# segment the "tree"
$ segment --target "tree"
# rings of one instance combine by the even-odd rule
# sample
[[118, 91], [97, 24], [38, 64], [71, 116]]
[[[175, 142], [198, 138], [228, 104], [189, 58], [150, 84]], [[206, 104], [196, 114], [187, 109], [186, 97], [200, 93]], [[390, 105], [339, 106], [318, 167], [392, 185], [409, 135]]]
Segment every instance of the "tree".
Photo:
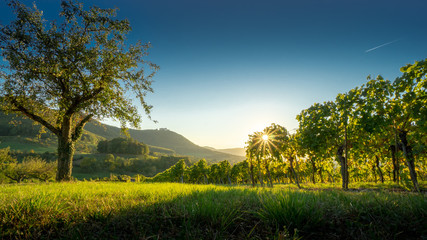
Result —
[[286, 160], [285, 151], [287, 151], [289, 140], [289, 133], [286, 128], [280, 125], [272, 123], [272, 124], [264, 129], [263, 134], [266, 136], [263, 142], [264, 147], [266, 151], [268, 159], [265, 160], [265, 166], [269, 180], [270, 180], [270, 185], [272, 188], [272, 182], [270, 174], [270, 170], [269, 168], [270, 162], [274, 161], [282, 164], [285, 158]]
[[22, 163], [19, 163], [13, 158], [9, 155], [9, 148], [0, 150], [0, 172], [6, 177], [13, 181], [19, 183], [27, 179], [38, 179], [45, 182], [53, 178], [55, 170], [55, 163], [51, 162], [49, 163], [37, 156], [28, 156], [24, 158]]
[[12, 168], [17, 164], [17, 162], [16, 158], [12, 157], [10, 154], [10, 148], [8, 147], [6, 148], [0, 149], [0, 182], [2, 182], [5, 177], [6, 179], [6, 177], [10, 179], [8, 176], [11, 169]]
[[348, 181], [347, 154], [345, 154], [347, 142], [346, 134], [348, 127], [349, 112], [345, 109], [345, 105], [350, 106], [347, 95], [340, 94], [336, 97], [339, 104], [329, 101], [322, 104], [316, 103], [309, 108], [302, 111], [297, 117], [299, 124], [299, 128], [300, 142], [302, 142], [302, 147], [306, 148], [306, 151], [312, 151], [314, 155], [329, 158], [332, 156], [332, 152], [337, 153], [335, 158], [341, 166], [342, 185], [343, 189], [348, 189]]
[[256, 163], [258, 167], [258, 178], [260, 182], [262, 187], [264, 186], [263, 176], [261, 166], [261, 161], [266, 149], [265, 147], [265, 143], [263, 140], [263, 132], [256, 132], [254, 133], [249, 135], [249, 140], [245, 143], [247, 144], [246, 149], [246, 155], [251, 164], [250, 169], [251, 173], [252, 185], [255, 186], [254, 168], [254, 164], [253, 160], [254, 158], [256, 159]]
[[172, 181], [179, 182], [183, 183], [183, 179], [185, 171], [187, 167], [186, 166], [185, 161], [184, 159], [180, 159], [174, 166], [173, 165], [170, 169]]
[[249, 163], [247, 160], [243, 160], [245, 161], [242, 161], [233, 165], [230, 172], [230, 177], [233, 183], [244, 183], [248, 182], [249, 178]]
[[231, 165], [228, 160], [224, 160], [218, 163], [219, 169], [220, 181], [225, 184], [227, 181], [229, 185], [230, 184], [231, 184], [230, 174], [231, 170]]
[[292, 134], [287, 137], [286, 141], [282, 144], [282, 149], [281, 149], [283, 157], [289, 161], [289, 165], [291, 173], [299, 189], [300, 188], [301, 190], [301, 186], [300, 186], [297, 172], [294, 167], [294, 163], [298, 164], [297, 163], [297, 138], [295, 134]]
[[[152, 92], [151, 84], [153, 75], [158, 69], [156, 65], [144, 60], [150, 45], [139, 42], [133, 45], [126, 45], [125, 37], [131, 30], [129, 21], [116, 19], [116, 9], [101, 9], [94, 6], [85, 11], [82, 4], [71, 0], [61, 2], [60, 22], [53, 21], [49, 22], [43, 19], [43, 13], [35, 5], [31, 8], [13, 0], [8, 3], [18, 17], [8, 25], [0, 27], [0, 41], [1, 55], [6, 61], [1, 66], [0, 77], [2, 81], [0, 92], [2, 110], [21, 114], [43, 126], [58, 137], [58, 165], [56, 181], [67, 181], [71, 179], [72, 161], [76, 142], [81, 136], [85, 124], [93, 118], [111, 118], [120, 122], [123, 129], [128, 125], [138, 128], [141, 120], [132, 99], [137, 98], [148, 116], [151, 108], [144, 99], [147, 92]], [[148, 66], [151, 70], [147, 73], [144, 66]]]
[[253, 159], [256, 155], [257, 150], [255, 146], [256, 145], [255, 136], [256, 135], [249, 135], [249, 139], [247, 143], [246, 141], [247, 146], [245, 148], [246, 158], [249, 163], [249, 172], [251, 180], [252, 186], [255, 187], [254, 164], [255, 166]]
[[[395, 117], [391, 110], [391, 101], [392, 85], [390, 81], [383, 79], [380, 75], [373, 79], [368, 75], [368, 82], [362, 86], [360, 90], [361, 92], [360, 99], [358, 102], [356, 111], [360, 117], [356, 119], [356, 125], [362, 132], [366, 133], [363, 140], [358, 141], [358, 145], [361, 146], [364, 151], [369, 151], [373, 155], [382, 150], [390, 150], [392, 159], [393, 171], [393, 181], [398, 182], [399, 176], [399, 164], [397, 156], [398, 145], [397, 132], [396, 127], [394, 123]], [[381, 176], [382, 174], [378, 164], [376, 164]]]
[[189, 183], [190, 182], [195, 183], [203, 183], [207, 184], [207, 175], [209, 171], [209, 167], [205, 159], [200, 159], [200, 160], [191, 166], [188, 170]]
[[[294, 135], [290, 135], [285, 127], [273, 123], [261, 132], [256, 132], [253, 134], [249, 135], [249, 139], [247, 143], [246, 151], [247, 157], [251, 164], [251, 159], [256, 158], [259, 171], [259, 177], [262, 187], [263, 185], [262, 170], [262, 165], [264, 165], [265, 172], [267, 173], [267, 182], [268, 186], [273, 187], [273, 183], [271, 171], [271, 166], [275, 163], [283, 163], [285, 159], [289, 161], [291, 174], [294, 178], [299, 188], [300, 187], [298, 177], [293, 164], [296, 163], [297, 149], [297, 142]], [[250, 174], [253, 175], [252, 169]]]
[[31, 178], [35, 178], [45, 182], [49, 181], [54, 179], [56, 168], [56, 163], [54, 162], [47, 162], [40, 157], [33, 157], [29, 156], [25, 158], [24, 159], [22, 164], [28, 169], [28, 170], [31, 174], [30, 173]]
[[[395, 123], [402, 149], [414, 188], [418, 192], [420, 191], [415, 166], [414, 147], [410, 142], [409, 136], [414, 133], [418, 133], [418, 138], [425, 138], [427, 131], [427, 59], [422, 61], [418, 61], [413, 64], [409, 64], [399, 70], [404, 73], [402, 76], [397, 78], [393, 83], [394, 94], [391, 101], [392, 108], [395, 118]], [[420, 144], [425, 146], [425, 142]]]

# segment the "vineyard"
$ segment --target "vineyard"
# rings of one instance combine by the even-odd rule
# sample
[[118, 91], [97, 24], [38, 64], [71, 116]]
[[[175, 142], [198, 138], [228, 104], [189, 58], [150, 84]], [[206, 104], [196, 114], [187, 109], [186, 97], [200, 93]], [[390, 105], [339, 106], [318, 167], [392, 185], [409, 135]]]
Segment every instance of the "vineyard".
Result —
[[265, 185], [272, 187], [274, 183], [302, 183], [313, 182], [330, 183], [341, 182], [343, 190], [348, 188], [350, 182], [385, 182], [390, 181], [416, 191], [421, 191], [419, 181], [427, 181], [427, 82], [426, 78], [427, 68], [427, 59], [401, 68], [403, 75], [392, 82], [379, 76], [374, 79], [368, 78], [368, 82], [343, 94], [338, 94], [335, 101], [329, 101], [321, 104], [317, 103], [298, 114], [299, 127], [292, 135], [285, 127], [275, 124], [267, 127], [261, 132], [256, 132], [250, 135], [246, 145], [247, 160], [231, 166], [226, 160], [209, 166], [202, 159], [188, 169], [182, 161], [166, 171], [155, 176], [151, 181], [168, 181], [196, 183], [246, 183]]
[[[337, 96], [335, 101], [329, 101], [321, 104], [317, 103], [298, 114], [299, 128], [291, 133], [284, 127], [276, 124], [266, 127], [263, 131], [250, 134], [246, 147], [246, 160], [232, 165], [226, 160], [215, 163], [209, 163], [204, 159], [191, 163], [184, 158], [168, 169], [152, 177], [146, 177], [139, 174], [138, 179], [149, 182], [174, 182], [208, 184], [249, 184], [273, 187], [276, 183], [296, 183], [300, 188], [300, 183], [341, 183], [342, 189], [348, 189], [351, 182], [365, 182], [382, 183], [391, 182], [404, 189], [418, 191], [425, 191], [425, 186], [419, 182], [427, 182], [427, 94], [426, 87], [427, 59], [401, 68], [403, 75], [392, 82], [379, 76], [374, 79], [368, 78], [367, 83]], [[96, 159], [87, 159], [80, 163], [81, 167], [94, 168], [99, 165], [124, 169], [139, 169], [138, 161], [110, 162], [115, 157], [109, 154], [110, 158], [98, 163]], [[25, 172], [19, 164], [8, 156], [8, 150], [3, 150], [2, 155], [2, 167], [0, 172], [11, 175], [10, 179], [16, 180], [15, 169]], [[130, 176], [112, 177], [103, 180], [113, 180], [124, 179], [131, 180]], [[107, 149], [108, 142], [102, 141], [99, 149]], [[55, 169], [49, 166], [50, 175], [53, 179]], [[115, 149], [114, 142], [110, 142], [108, 149]], [[38, 160], [33, 165], [45, 166]], [[136, 146], [140, 144], [133, 140], [128, 141]], [[118, 139], [122, 148], [124, 139]], [[137, 151], [147, 152], [141, 148]], [[42, 179], [49, 180], [44, 175]], [[176, 155], [173, 159], [180, 159]]]

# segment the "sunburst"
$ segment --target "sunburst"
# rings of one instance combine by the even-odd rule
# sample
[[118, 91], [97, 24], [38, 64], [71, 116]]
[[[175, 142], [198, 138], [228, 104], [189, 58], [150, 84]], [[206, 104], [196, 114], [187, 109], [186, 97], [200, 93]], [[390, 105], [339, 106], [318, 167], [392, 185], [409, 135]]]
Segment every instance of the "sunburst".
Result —
[[268, 141], [269, 139], [269, 135], [265, 134], [262, 136], [262, 140], [264, 141]]

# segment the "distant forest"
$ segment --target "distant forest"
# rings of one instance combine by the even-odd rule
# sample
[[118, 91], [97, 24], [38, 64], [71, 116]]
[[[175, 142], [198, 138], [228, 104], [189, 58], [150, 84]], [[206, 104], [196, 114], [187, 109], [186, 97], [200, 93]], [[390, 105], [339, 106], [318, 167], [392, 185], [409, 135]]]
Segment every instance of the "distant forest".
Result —
[[139, 142], [131, 138], [115, 138], [111, 140], [98, 141], [97, 150], [99, 153], [122, 154], [146, 155], [149, 153], [149, 149], [148, 145]]

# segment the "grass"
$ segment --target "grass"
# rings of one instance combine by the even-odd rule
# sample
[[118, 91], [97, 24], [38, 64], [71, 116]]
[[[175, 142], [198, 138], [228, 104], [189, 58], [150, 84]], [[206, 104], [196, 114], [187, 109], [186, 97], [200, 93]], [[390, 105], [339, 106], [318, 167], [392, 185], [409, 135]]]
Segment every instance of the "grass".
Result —
[[[101, 179], [105, 177], [110, 177], [111, 174], [115, 174], [108, 171], [100, 171], [88, 173], [81, 172], [75, 171], [72, 174], [73, 177], [79, 180], [83, 180], [86, 179], [86, 180], [99, 178]], [[118, 175], [117, 173], [116, 175]]]
[[51, 152], [55, 152], [56, 151], [56, 147], [48, 144], [43, 144], [39, 142], [35, 142], [33, 139], [29, 138], [22, 137], [16, 136], [1, 136], [0, 139], [0, 148], [4, 148], [9, 147], [14, 150], [19, 150], [28, 152], [32, 150], [37, 153]]
[[294, 238], [313, 239], [422, 239], [427, 237], [427, 195], [404, 192], [374, 191], [343, 191], [330, 188], [313, 190], [297, 190], [284, 185], [279, 185], [272, 189], [252, 188], [245, 186], [236, 186], [198, 185], [171, 183], [132, 183], [77, 182], [71, 183], [29, 184], [0, 185], [0, 239], [290, 239]]

